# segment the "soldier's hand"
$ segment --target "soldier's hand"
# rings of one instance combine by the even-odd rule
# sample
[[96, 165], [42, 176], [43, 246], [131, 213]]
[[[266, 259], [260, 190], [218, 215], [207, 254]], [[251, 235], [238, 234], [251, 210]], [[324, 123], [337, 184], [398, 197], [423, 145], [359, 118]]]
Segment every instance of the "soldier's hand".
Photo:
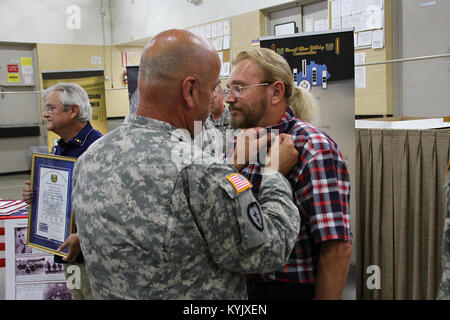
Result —
[[33, 198], [33, 191], [31, 187], [29, 187], [31, 184], [31, 182], [29, 181], [25, 181], [24, 184], [29, 186], [23, 188], [22, 193], [23, 201], [24, 201], [28, 204], [30, 204], [32, 202]]
[[63, 260], [67, 262], [74, 262], [77, 258], [81, 252], [81, 248], [79, 239], [77, 234], [73, 232], [66, 240], [57, 250], [57, 251], [61, 251], [62, 250], [68, 246], [69, 247], [68, 254]]
[[282, 175], [287, 175], [291, 170], [297, 163], [298, 159], [298, 153], [295, 148], [292, 136], [287, 134], [280, 134], [280, 136], [275, 138], [272, 144], [266, 159], [266, 163], [264, 171], [266, 173], [267, 170], [274, 170], [279, 171]]
[[265, 135], [258, 139], [260, 133], [263, 128], [252, 128], [248, 129], [243, 129], [237, 137], [236, 143], [233, 156], [233, 165], [239, 172], [247, 164], [256, 161], [258, 153], [258, 147], [262, 145], [267, 143], [268, 136]]

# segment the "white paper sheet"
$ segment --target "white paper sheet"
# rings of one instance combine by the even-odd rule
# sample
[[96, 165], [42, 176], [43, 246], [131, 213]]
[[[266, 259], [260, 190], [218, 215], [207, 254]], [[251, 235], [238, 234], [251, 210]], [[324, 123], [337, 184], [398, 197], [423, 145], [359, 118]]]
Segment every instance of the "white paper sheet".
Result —
[[353, 20], [352, 16], [346, 16], [342, 17], [342, 28], [353, 28]]
[[223, 38], [221, 37], [217, 37], [219, 38], [214, 38], [212, 39], [212, 43], [214, 47], [217, 51], [222, 50], [223, 46], [222, 48]]
[[223, 45], [222, 43], [223, 50], [227, 50], [230, 49], [230, 37], [227, 35], [223, 37]]
[[358, 47], [363, 46], [371, 46], [372, 44], [372, 32], [370, 31], [366, 31], [364, 32], [359, 32], [358, 35]]
[[362, 12], [362, 0], [353, 0], [352, 3], [352, 15], [359, 14], [363, 13]]
[[384, 47], [384, 30], [382, 29], [380, 30], [374, 30], [372, 33], [372, 49], [379, 49]]
[[323, 31], [328, 30], [328, 20], [326, 19], [319, 19], [314, 21], [314, 31]]
[[68, 192], [69, 184], [69, 172], [67, 171], [43, 167], [41, 167], [39, 172], [40, 182], [38, 194], [38, 210], [36, 226], [37, 225], [36, 235], [46, 238], [57, 240], [62, 243], [65, 239], [66, 214], [67, 202], [66, 196]]
[[304, 32], [313, 32], [314, 30], [314, 19], [310, 18], [306, 19], [305, 20], [305, 28]]
[[365, 15], [366, 24], [367, 30], [375, 29], [379, 29], [383, 28], [384, 16], [384, 12], [383, 10], [379, 10]]
[[362, 30], [362, 18], [361, 14], [357, 14], [352, 16], [352, 24], [354, 28], [355, 32], [358, 32]]
[[223, 21], [223, 35], [229, 35], [230, 33], [230, 22], [226, 20], [227, 21]]
[[334, 0], [331, 2], [331, 6], [332, 18], [334, 18], [341, 17], [342, 13], [341, 12], [341, 0]]
[[366, 88], [366, 67], [364, 66], [362, 67], [355, 67], [355, 88]]
[[335, 17], [337, 18], [332, 18], [332, 27], [333, 31], [335, 29], [340, 29], [342, 28], [341, 21], [341, 17]]
[[341, 9], [342, 7], [342, 16], [350, 16], [352, 13], [353, 4], [353, 0], [342, 0]]
[[383, 8], [383, 4], [384, 0], [364, 0], [363, 10], [367, 12], [372, 11], [378, 10], [382, 10]]

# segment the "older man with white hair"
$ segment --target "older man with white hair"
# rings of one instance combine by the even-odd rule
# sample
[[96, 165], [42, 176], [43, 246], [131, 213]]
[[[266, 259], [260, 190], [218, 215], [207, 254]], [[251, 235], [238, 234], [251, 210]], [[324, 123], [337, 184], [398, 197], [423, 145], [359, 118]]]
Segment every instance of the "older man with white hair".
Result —
[[[43, 96], [45, 100], [43, 116], [47, 121], [47, 129], [61, 136], [56, 147], [52, 152], [56, 155], [72, 157], [77, 158], [85, 152], [91, 144], [103, 135], [93, 128], [89, 121], [92, 116], [92, 110], [87, 93], [82, 87], [74, 83], [59, 83], [50, 87], [44, 91]], [[61, 246], [59, 250], [69, 247], [68, 256], [65, 258], [55, 255], [55, 262], [61, 263], [74, 262], [80, 267], [81, 283], [81, 288], [76, 288], [71, 291], [74, 299], [91, 299], [91, 291], [89, 281], [85, 270], [84, 259], [81, 251], [79, 239], [77, 233], [70, 235], [66, 241]], [[22, 190], [23, 200], [28, 203], [32, 203], [33, 191], [29, 186], [31, 181], [25, 181], [26, 187]]]

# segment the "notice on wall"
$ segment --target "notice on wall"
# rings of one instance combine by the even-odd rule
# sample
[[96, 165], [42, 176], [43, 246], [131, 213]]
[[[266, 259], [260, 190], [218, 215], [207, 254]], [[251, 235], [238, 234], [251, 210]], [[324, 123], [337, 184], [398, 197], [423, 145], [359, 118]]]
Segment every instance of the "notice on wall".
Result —
[[19, 73], [8, 73], [8, 83], [15, 83], [20, 82], [20, 77]]
[[21, 57], [21, 64], [22, 74], [25, 75], [33, 75], [33, 67], [32, 58], [30, 57]]
[[64, 275], [63, 265], [54, 261], [54, 255], [28, 246], [26, 244], [26, 239], [28, 223], [28, 219], [11, 219], [5, 221], [5, 243], [6, 277], [5, 296], [7, 300], [71, 300], [72, 296]]
[[355, 88], [366, 88], [366, 67], [364, 66], [356, 66], [358, 65], [365, 64], [366, 62], [366, 54], [364, 53], [355, 53]]

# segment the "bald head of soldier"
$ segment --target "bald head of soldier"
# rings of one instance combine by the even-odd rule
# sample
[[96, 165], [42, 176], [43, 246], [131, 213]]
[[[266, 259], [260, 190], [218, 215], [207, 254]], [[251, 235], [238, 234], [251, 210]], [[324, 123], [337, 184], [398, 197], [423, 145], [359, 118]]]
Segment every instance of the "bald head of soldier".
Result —
[[206, 121], [213, 92], [219, 82], [220, 60], [216, 50], [204, 39], [186, 30], [172, 29], [161, 33], [157, 35], [147, 43], [143, 51], [140, 64], [138, 83], [139, 89], [139, 103], [136, 114], [167, 122], [178, 128], [187, 129], [194, 137], [194, 121]]

